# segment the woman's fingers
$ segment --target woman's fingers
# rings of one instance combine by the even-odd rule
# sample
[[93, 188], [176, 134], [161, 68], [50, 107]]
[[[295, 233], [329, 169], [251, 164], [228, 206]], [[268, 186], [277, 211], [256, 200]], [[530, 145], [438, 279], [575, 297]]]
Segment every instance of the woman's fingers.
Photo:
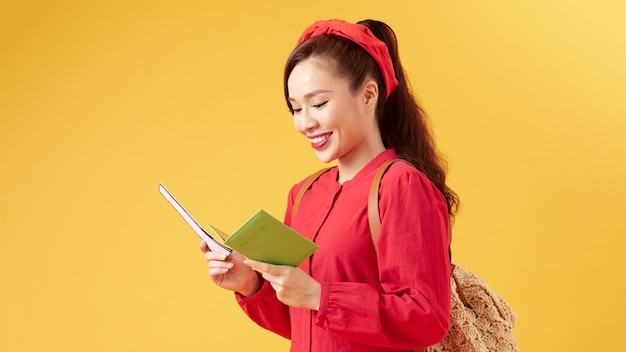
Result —
[[220, 261], [215, 261], [213, 260], [208, 262], [210, 273], [213, 268], [213, 271], [221, 273], [225, 273], [226, 272], [234, 266], [234, 263], [230, 262]]
[[205, 259], [208, 261], [225, 261], [227, 258], [228, 257], [224, 254], [216, 252], [210, 251], [204, 253]]
[[273, 275], [278, 275], [282, 274], [285, 270], [286, 266], [276, 265], [270, 264], [262, 262], [249, 259], [245, 259], [243, 263], [263, 273], [267, 273]]

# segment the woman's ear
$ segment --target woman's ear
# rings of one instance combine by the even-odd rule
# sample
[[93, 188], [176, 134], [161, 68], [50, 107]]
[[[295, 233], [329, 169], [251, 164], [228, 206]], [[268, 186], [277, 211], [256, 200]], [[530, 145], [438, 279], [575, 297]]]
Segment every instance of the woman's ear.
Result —
[[378, 89], [378, 84], [372, 80], [367, 80], [363, 85], [362, 89], [364, 101], [364, 105], [368, 110], [373, 109], [375, 110], [379, 92]]

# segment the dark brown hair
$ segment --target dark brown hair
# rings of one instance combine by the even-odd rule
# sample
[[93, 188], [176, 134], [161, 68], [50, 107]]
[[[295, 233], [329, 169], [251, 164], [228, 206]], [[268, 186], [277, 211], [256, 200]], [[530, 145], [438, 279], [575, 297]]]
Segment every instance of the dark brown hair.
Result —
[[362, 47], [348, 39], [335, 35], [322, 35], [313, 37], [303, 42], [293, 50], [286, 63], [284, 74], [284, 92], [287, 103], [291, 111], [287, 81], [292, 71], [299, 62], [313, 56], [330, 58], [336, 63], [337, 73], [349, 80], [352, 91], [356, 91], [368, 78], [377, 82], [379, 89], [376, 116], [384, 146], [395, 150], [399, 157], [408, 161], [429, 178], [445, 197], [450, 217], [454, 219], [459, 203], [458, 195], [446, 185], [446, 163], [438, 152], [424, 112], [417, 102], [412, 92], [400, 61], [396, 36], [392, 29], [383, 22], [371, 20], [357, 22], [369, 28], [376, 37], [386, 43], [393, 63], [398, 85], [385, 101], [385, 85], [379, 68], [374, 60]]

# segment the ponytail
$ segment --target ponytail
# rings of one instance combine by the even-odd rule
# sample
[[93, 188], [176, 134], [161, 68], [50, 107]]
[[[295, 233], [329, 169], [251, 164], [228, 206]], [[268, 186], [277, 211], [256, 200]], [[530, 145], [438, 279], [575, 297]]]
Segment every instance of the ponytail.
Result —
[[383, 22], [372, 20], [365, 20], [358, 23], [367, 27], [377, 38], [386, 43], [393, 63], [398, 85], [386, 100], [379, 97], [377, 108], [377, 118], [382, 139], [385, 147], [394, 149], [399, 157], [408, 161], [429, 178], [446, 198], [449, 216], [453, 220], [459, 205], [459, 200], [457, 195], [446, 183], [447, 166], [445, 160], [439, 155], [423, 109], [419, 106], [411, 89], [399, 57], [397, 39], [392, 29]]

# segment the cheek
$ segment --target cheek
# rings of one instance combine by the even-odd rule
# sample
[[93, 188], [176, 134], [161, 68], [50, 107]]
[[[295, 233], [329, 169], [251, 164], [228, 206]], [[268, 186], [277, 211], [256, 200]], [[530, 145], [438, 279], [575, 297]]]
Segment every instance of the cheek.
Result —
[[351, 116], [349, 110], [341, 109], [334, 109], [328, 112], [325, 116], [325, 121], [326, 125], [331, 127], [335, 129], [343, 129], [352, 123], [350, 122]]

